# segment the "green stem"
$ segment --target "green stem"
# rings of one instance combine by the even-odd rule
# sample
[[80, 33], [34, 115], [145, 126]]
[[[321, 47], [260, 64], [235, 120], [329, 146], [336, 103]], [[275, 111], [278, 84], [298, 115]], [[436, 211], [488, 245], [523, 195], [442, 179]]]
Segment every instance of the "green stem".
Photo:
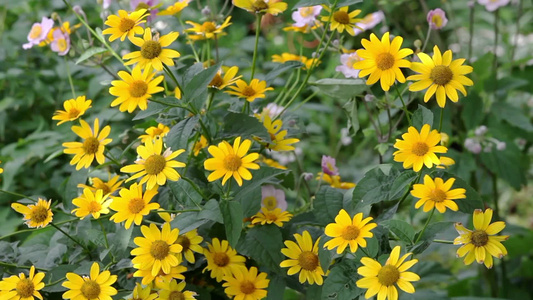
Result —
[[440, 133], [442, 130], [443, 120], [444, 112], [444, 108], [441, 108], [440, 119], [439, 123], [439, 127], [438, 132]]
[[455, 243], [453, 241], [443, 240], [438, 239], [434, 239], [433, 242], [438, 243], [447, 244], [451, 244]]
[[408, 120], [410, 126], [411, 125], [412, 125], [411, 119], [409, 115], [409, 110], [408, 112], [407, 107], [399, 91], [397, 84], [395, 84], [395, 89], [397, 93], [397, 94], [401, 101], [403, 106], [403, 109]]
[[421, 50], [421, 52], [425, 52], [424, 51], [428, 43], [431, 33], [431, 26], [428, 26], [428, 30], [426, 36], [423, 46]]
[[[15, 235], [27, 232], [33, 232], [43, 230], [48, 228], [46, 227], [42, 227], [40, 228], [34, 228], [19, 230], [6, 235], [0, 237], [0, 240], [2, 240]], [[80, 220], [77, 217], [76, 219], [72, 219], [60, 222], [54, 223], [57, 225], [61, 225], [67, 223]]]
[[398, 207], [400, 206], [402, 202], [406, 199], [410, 192], [414, 184], [418, 183], [421, 177], [422, 172], [419, 172], [415, 180], [411, 182], [409, 187], [402, 197], [399, 201], [398, 203]]
[[31, 200], [35, 202], [37, 202], [39, 201], [32, 198], [27, 196], [26, 196], [22, 194], [17, 193], [8, 191], [1, 189], [0, 188], [0, 192], [3, 193], [9, 194], [15, 196], [22, 198], [26, 198]]
[[[25, 269], [31, 269], [32, 266], [22, 266], [14, 264], [2, 262], [0, 262], [0, 266], [12, 267], [16, 268]], [[39, 268], [34, 266], [36, 270], [47, 272], [50, 271], [47, 269]]]
[[208, 67], [211, 66], [211, 48], [209, 39], [206, 40], [207, 56], [207, 65]]
[[494, 99], [496, 99], [496, 94], [498, 87], [498, 77], [497, 75], [498, 65], [497, 50], [498, 46], [499, 26], [498, 27], [499, 21], [499, 10], [498, 8], [495, 12], [494, 30], [494, 34], [493, 63], [494, 84]]
[[65, 280], [67, 278], [65, 277], [64, 277], [60, 279], [50, 283], [46, 284], [46, 288], [47, 287], [53, 286]]
[[430, 222], [435, 211], [436, 210], [435, 207], [434, 207], [431, 212], [430, 215], [427, 220], [422, 230], [415, 240], [414, 245], [416, 245], [423, 235]]
[[169, 213], [176, 213], [193, 212], [199, 212], [202, 210], [200, 209], [187, 209], [185, 210], [159, 210], [156, 212], [160, 213], [164, 212]]
[[63, 230], [60, 227], [53, 223], [50, 223], [51, 226], [55, 228], [66, 236], [80, 246], [85, 250], [88, 252], [89, 256], [91, 256], [90, 251], [87, 247], [77, 240], [73, 238], [73, 237]]
[[468, 46], [469, 44], [468, 51], [468, 59], [469, 63], [471, 61], [473, 45], [473, 40], [474, 24], [474, 19], [475, 5], [472, 5], [470, 8], [469, 21], [469, 41]]
[[117, 161], [117, 160], [110, 156], [108, 155], [110, 154], [104, 153], [104, 156], [107, 158], [116, 165], [120, 167], [123, 165], [121, 164]]
[[75, 91], [71, 74], [69, 66], [68, 61], [65, 56], [65, 62], [66, 70], [69, 82], [69, 83], [73, 97], [73, 99], [76, 99], [76, 96]]
[[178, 20], [185, 33], [188, 43], [189, 44], [191, 48], [196, 61], [197, 62], [201, 62], [201, 61], [197, 52], [195, 48], [194, 49], [194, 44], [192, 40], [190, 38], [188, 34], [189, 33], [185, 31], [185, 26], [181, 18], [177, 17]]
[[176, 85], [181, 91], [182, 95], [182, 99], [185, 95], [184, 96], [184, 91], [181, 87], [179, 83], [174, 75], [170, 69], [166, 64], [163, 64], [164, 69], [165, 73], [167, 73], [172, 79]]
[[150, 101], [164, 105], [172, 107], [181, 108], [186, 110], [194, 114], [195, 114], [195, 112], [189, 108], [189, 107], [177, 104], [174, 104], [161, 101], [152, 98], [152, 99], [148, 100]]
[[254, 49], [253, 56], [252, 65], [251, 76], [250, 81], [254, 79], [255, 71], [256, 67], [257, 55], [258, 49], [258, 45], [260, 33], [260, 28], [262, 16], [262, 14], [256, 14], [256, 32]]
[[103, 225], [103, 224], [99, 218], [98, 221], [98, 222], [103, 232], [104, 240], [106, 249], [109, 249], [109, 245], [107, 237], [107, 234], [104, 226]]

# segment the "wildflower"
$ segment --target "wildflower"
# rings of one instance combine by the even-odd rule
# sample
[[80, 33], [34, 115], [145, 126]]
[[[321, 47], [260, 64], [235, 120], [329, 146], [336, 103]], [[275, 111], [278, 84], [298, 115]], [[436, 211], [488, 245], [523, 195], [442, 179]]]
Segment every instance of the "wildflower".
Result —
[[341, 137], [340, 138], [341, 144], [345, 146], [349, 145], [352, 143], [352, 139], [350, 136], [349, 129], [347, 128], [342, 128], [340, 132]]
[[88, 168], [92, 163], [95, 158], [99, 164], [103, 164], [105, 161], [104, 153], [105, 145], [111, 143], [112, 139], [107, 138], [111, 130], [110, 126], [105, 126], [100, 132], [99, 121], [97, 117], [94, 121], [93, 129], [90, 128], [89, 124], [85, 121], [80, 119], [80, 126], [72, 126], [71, 129], [79, 136], [84, 139], [83, 143], [79, 142], [66, 142], [62, 144], [66, 149], [64, 149], [64, 153], [69, 154], [75, 154], [75, 155], [70, 162], [71, 166], [76, 164], [76, 171], [82, 168]]
[[276, 189], [273, 185], [265, 185], [261, 187], [262, 198], [261, 202], [261, 206], [269, 210], [273, 210], [279, 207], [283, 211], [287, 210], [287, 203], [285, 199], [285, 195], [284, 191], [280, 189]]
[[460, 235], [454, 241], [454, 245], [462, 245], [457, 251], [457, 257], [465, 257], [464, 260], [465, 265], [469, 265], [475, 260], [480, 264], [484, 263], [487, 268], [492, 268], [493, 264], [493, 256], [501, 259], [503, 256], [507, 255], [507, 251], [501, 242], [507, 240], [510, 236], [495, 236], [506, 227], [505, 223], [502, 221], [495, 222], [491, 224], [493, 210], [489, 208], [484, 211], [476, 209], [473, 214], [474, 231], [467, 229], [460, 223], [455, 223], [455, 228]]
[[35, 228], [44, 227], [48, 225], [52, 221], [53, 213], [50, 208], [51, 200], [46, 201], [46, 200], [39, 198], [37, 204], [24, 205], [19, 203], [12, 203], [11, 206], [15, 211], [24, 215], [23, 219], [29, 228]]
[[157, 209], [160, 207], [159, 203], [149, 203], [157, 193], [157, 188], [147, 189], [143, 196], [142, 186], [135, 183], [128, 188], [124, 188], [119, 191], [120, 197], [113, 197], [113, 201], [109, 207], [116, 212], [110, 219], [116, 223], [126, 221], [125, 228], [129, 229], [133, 223], [140, 225], [144, 216], [148, 215], [151, 210]]
[[229, 276], [234, 273], [237, 268], [244, 267], [245, 257], [238, 255], [236, 251], [229, 244], [227, 240], [219, 241], [218, 237], [212, 239], [212, 244], [208, 243], [208, 248], [204, 250], [204, 254], [207, 260], [207, 266], [203, 269], [211, 271], [210, 278], [215, 278], [217, 282], [221, 282], [224, 276]]
[[340, 59], [341, 65], [340, 65], [335, 68], [335, 71], [340, 72], [342, 72], [345, 77], [348, 78], [358, 78], [358, 77], [360, 70], [355, 68], [354, 69], [354, 64], [362, 60], [357, 54], [356, 52], [351, 52], [353, 53], [349, 53], [341, 54]]
[[379, 299], [398, 300], [398, 293], [395, 284], [404, 291], [411, 294], [415, 292], [413, 285], [409, 282], [421, 280], [418, 275], [412, 272], [406, 271], [419, 261], [416, 259], [405, 261], [411, 253], [407, 253], [400, 258], [400, 246], [395, 246], [383, 267], [378, 261], [367, 257], [362, 257], [361, 262], [364, 266], [358, 268], [358, 273], [364, 277], [356, 282], [357, 287], [367, 289], [365, 296], [366, 299], [370, 298], [377, 294]]
[[316, 18], [320, 13], [322, 9], [322, 5], [316, 5], [314, 6], [304, 7], [300, 7], [295, 11], [291, 15], [295, 23], [291, 26], [298, 27], [307, 27], [305, 26], [311, 27], [315, 26], [319, 22]]
[[[340, 33], [343, 33], [345, 29], [347, 33], [355, 37], [355, 28], [357, 28], [356, 23], [362, 20], [354, 17], [360, 14], [361, 10], [356, 10], [349, 12], [349, 6], [344, 6], [332, 13], [332, 16], [324, 16], [320, 19], [324, 22], [330, 20], [330, 31], [336, 30]], [[331, 11], [327, 7], [326, 10]]]
[[188, 36], [193, 40], [198, 40], [215, 39], [224, 34], [223, 30], [230, 25], [231, 16], [228, 16], [225, 20], [221, 25], [217, 25], [215, 22], [207, 21], [202, 24], [197, 23], [190, 21], [186, 21], [186, 23], [194, 27], [184, 30], [187, 32], [192, 33]]
[[75, 99], [71, 99], [64, 101], [63, 105], [64, 111], [60, 110], [57, 110], [52, 118], [54, 120], [59, 120], [57, 126], [68, 121], [72, 121], [77, 119], [85, 113], [87, 109], [91, 108], [92, 100], [86, 100], [86, 96], [79, 96]]
[[360, 69], [359, 76], [361, 78], [370, 75], [366, 82], [367, 85], [371, 85], [380, 80], [381, 88], [387, 92], [397, 79], [401, 83], [405, 82], [405, 78], [400, 69], [409, 67], [411, 63], [404, 58], [414, 52], [409, 48], [400, 49], [403, 41], [403, 37], [397, 36], [391, 42], [388, 31], [382, 37], [380, 41], [375, 34], [371, 33], [370, 40], [362, 39], [362, 44], [364, 48], [356, 51], [357, 55], [363, 59], [361, 61], [354, 63], [353, 68]]
[[431, 29], [436, 30], [443, 28], [447, 24], [448, 20], [446, 17], [445, 13], [442, 9], [438, 8], [434, 10], [430, 10], [427, 15], [427, 20]]
[[[232, 85], [239, 80], [242, 76], [243, 75], [236, 76], [238, 72], [238, 67], [234, 66], [226, 70], [222, 68], [217, 72], [211, 81], [208, 85], [208, 87], [214, 88], [220, 90], [230, 85]], [[222, 76], [223, 70], [224, 70], [224, 76]]]
[[408, 128], [408, 132], [402, 135], [403, 140], [396, 139], [394, 146], [398, 151], [394, 152], [394, 161], [403, 162], [403, 167], [407, 169], [412, 167], [415, 172], [419, 172], [424, 164], [430, 169], [434, 164], [436, 165], [440, 164], [440, 160], [434, 153], [447, 153], [447, 148], [443, 146], [437, 146], [441, 138], [440, 133], [435, 129], [430, 132], [430, 125], [424, 124], [420, 132], [414, 127], [412, 126]]
[[163, 91], [163, 87], [157, 86], [162, 82], [164, 78], [162, 75], [154, 78], [156, 72], [152, 72], [149, 67], [141, 73], [141, 67], [138, 65], [133, 68], [131, 75], [125, 71], [119, 71], [118, 76], [123, 80], [113, 80], [111, 83], [112, 87], [109, 88], [109, 93], [114, 96], [118, 96], [111, 104], [112, 108], [120, 104], [119, 110], [123, 112], [127, 110], [130, 113], [134, 111], [138, 106], [141, 110], [146, 110], [149, 98], [154, 94]]
[[191, 0], [178, 0], [180, 1], [176, 1], [173, 5], [171, 5], [164, 10], [158, 13], [158, 15], [174, 15], [180, 12], [186, 7], [187, 7], [190, 1]]
[[271, 142], [266, 144], [266, 148], [271, 150], [278, 151], [290, 151], [295, 149], [292, 144], [299, 142], [299, 139], [294, 138], [290, 138], [286, 139], [287, 130], [281, 130], [283, 124], [282, 120], [279, 119], [272, 122], [270, 116], [266, 115], [264, 117], [263, 124], [267, 130], [271, 138]]
[[51, 43], [50, 44], [51, 50], [58, 53], [58, 55], [63, 56], [67, 54], [70, 49], [70, 36], [59, 29], [57, 29], [53, 31], [53, 39]]
[[83, 184], [78, 184], [77, 188], [89, 188], [93, 193], [97, 191], [98, 190], [102, 190], [104, 195], [112, 194], [119, 189], [124, 180], [118, 180], [119, 176], [117, 175], [112, 178], [111, 178], [106, 182], [102, 181], [100, 178], [94, 177], [90, 178], [90, 182], [92, 182], [92, 186], [90, 186]]
[[288, 53], [283, 53], [280, 55], [272, 55], [272, 61], [275, 62], [284, 63], [290, 61], [298, 61], [304, 64], [304, 67], [301, 69], [307, 70], [305, 69], [310, 69], [315, 63], [318, 65], [317, 61], [319, 60], [314, 58], [311, 59], [304, 56], [297, 55]]
[[133, 242], [140, 247], [134, 248], [130, 254], [136, 256], [131, 260], [137, 269], [144, 270], [151, 270], [151, 276], [157, 276], [161, 270], [166, 273], [170, 272], [172, 267], [177, 266], [180, 262], [177, 255], [182, 252], [183, 247], [179, 244], [175, 243], [179, 235], [179, 231], [176, 227], [172, 230], [169, 223], [164, 223], [161, 232], [153, 222], [150, 226], [141, 226], [141, 231], [144, 237], [136, 237]]
[[158, 4], [159, 0], [131, 0], [130, 3], [130, 7], [132, 11], [136, 11], [142, 9], [146, 9], [148, 14], [147, 19], [148, 22], [150, 23], [154, 21], [158, 13], [158, 9], [159, 5]]
[[48, 34], [54, 25], [54, 22], [51, 18], [43, 17], [40, 23], [34, 23], [27, 37], [29, 43], [23, 44], [23, 49], [31, 49], [34, 45], [38, 45], [47, 38]]
[[307, 281], [311, 284], [323, 285], [323, 280], [324, 272], [320, 264], [318, 256], [318, 246], [320, 238], [317, 239], [314, 244], [308, 231], [304, 231], [302, 235], [298, 234], [294, 234], [297, 243], [287, 240], [284, 243], [287, 248], [280, 249], [282, 253], [290, 259], [285, 260], [280, 263], [280, 267], [290, 267], [286, 274], [291, 275], [300, 272], [299, 277], [299, 282], [303, 283]]
[[385, 14], [381, 11], [376, 11], [378, 12], [371, 13], [365, 16], [365, 17], [355, 24], [357, 26], [354, 30], [356, 35], [364, 31], [369, 30], [373, 28], [385, 19]]
[[263, 108], [260, 114], [255, 112], [254, 116], [260, 120], [262, 123], [264, 119], [267, 114], [271, 119], [275, 119], [276, 118], [284, 111], [284, 107], [276, 104], [274, 103], [270, 103], [265, 107]]
[[150, 127], [145, 130], [146, 134], [144, 135], [139, 136], [139, 139], [140, 137], [142, 143], [146, 143], [146, 141], [151, 140], [160, 139], [166, 136], [170, 130], [169, 127], [163, 124], [159, 123], [157, 127], [153, 126]]
[[240, 268], [236, 268], [233, 273], [224, 276], [224, 280], [223, 287], [225, 287], [224, 291], [230, 298], [235, 299], [258, 300], [263, 299], [267, 296], [267, 292], [266, 288], [268, 287], [270, 281], [267, 277], [267, 274], [263, 272], [259, 273], [256, 267], [252, 267], [248, 270], [245, 266]]
[[337, 254], [343, 253], [348, 244], [352, 253], [356, 253], [358, 246], [365, 248], [367, 245], [365, 238], [372, 238], [374, 234], [369, 231], [378, 226], [376, 223], [368, 223], [374, 219], [370, 217], [363, 219], [363, 213], [356, 214], [352, 219], [344, 209], [341, 209], [335, 219], [335, 223], [331, 223], [326, 226], [325, 231], [326, 235], [333, 238], [323, 245], [329, 250], [337, 248]]
[[62, 286], [68, 289], [63, 295], [63, 299], [89, 300], [98, 299], [111, 299], [111, 296], [117, 295], [117, 290], [111, 286], [111, 285], [117, 281], [117, 275], [113, 275], [108, 271], [104, 271], [100, 273], [100, 268], [98, 263], [94, 262], [91, 267], [90, 272], [90, 276], [84, 276], [82, 277], [74, 273], [70, 272], [66, 274], [67, 281], [63, 282]]
[[436, 166], [436, 168], [441, 169], [445, 169], [455, 164], [455, 160], [454, 160], [451, 158], [443, 156], [440, 156], [440, 164]]
[[288, 168], [277, 161], [273, 159], [268, 158], [263, 156], [260, 157], [260, 162], [264, 163], [266, 165], [274, 168], [286, 170]]
[[503, 6], [507, 5], [510, 1], [511, 0], [478, 0], [478, 3], [485, 6], [485, 8], [489, 11], [494, 11], [500, 7]]
[[185, 281], [181, 281], [179, 284], [175, 279], [168, 281], [165, 280], [161, 285], [161, 288], [159, 292], [159, 300], [172, 300], [176, 299], [185, 300], [191, 300], [195, 299], [196, 293], [192, 291], [183, 291], [186, 285]]
[[247, 84], [244, 80], [240, 79], [236, 82], [236, 86], [230, 86], [229, 88], [233, 90], [226, 93], [230, 94], [235, 95], [241, 98], [245, 98], [248, 102], [252, 102], [258, 98], [264, 98], [266, 97], [264, 93], [274, 89], [271, 87], [266, 87], [267, 84], [266, 81], [260, 81], [259, 79], [255, 79], [251, 80], [250, 84]]
[[261, 225], [270, 224], [274, 224], [279, 227], [283, 227], [283, 222], [287, 222], [294, 216], [286, 211], [284, 211], [280, 208], [276, 208], [272, 210], [262, 207], [260, 212], [259, 212], [252, 217], [251, 223], [252, 225], [260, 223]]
[[[3, 168], [0, 168], [0, 173], [1, 175], [4, 171]], [[0, 162], [1, 164], [1, 160]]]
[[185, 167], [184, 163], [174, 160], [179, 155], [186, 151], [182, 149], [173, 152], [170, 148], [166, 149], [163, 154], [161, 154], [163, 145], [161, 138], [153, 141], [149, 140], [143, 145], [142, 145], [137, 148], [137, 153], [141, 158], [134, 162], [135, 164], [126, 166], [121, 168], [121, 172], [132, 173], [136, 173], [127, 180], [128, 181], [141, 177], [140, 184], [147, 183], [147, 189], [151, 189], [157, 185], [161, 186], [165, 184], [167, 180], [175, 181], [179, 180], [181, 176], [179, 174], [174, 168]]
[[35, 296], [40, 299], [44, 299], [39, 291], [44, 288], [45, 284], [42, 280], [45, 276], [45, 273], [39, 272], [35, 273], [35, 266], [31, 265], [28, 278], [22, 271], [18, 276], [13, 275], [0, 281], [0, 295], [2, 295], [2, 299], [25, 300], [33, 300]]
[[128, 60], [124, 65], [131, 65], [137, 63], [141, 69], [150, 69], [152, 66], [155, 70], [159, 71], [163, 70], [163, 64], [170, 66], [174, 66], [173, 58], [181, 57], [178, 51], [170, 49], [163, 49], [163, 47], [167, 47], [176, 40], [179, 35], [179, 32], [171, 32], [158, 38], [152, 38], [151, 28], [145, 28], [143, 38], [134, 37], [130, 39], [132, 43], [141, 48], [140, 51], [134, 51], [123, 56], [123, 60]]
[[247, 11], [258, 14], [262, 14], [269, 13], [267, 14], [277, 15], [287, 9], [287, 3], [283, 2], [278, 2], [266, 0], [233, 0], [234, 6], [238, 7]]
[[322, 157], [321, 164], [322, 170], [324, 174], [326, 174], [334, 176], [335, 175], [339, 175], [338, 169], [336, 166], [336, 162], [335, 158], [329, 156], [323, 155]]
[[81, 219], [83, 219], [90, 214], [94, 219], [98, 219], [101, 214], [108, 214], [110, 205], [113, 200], [108, 198], [108, 195], [104, 195], [102, 190], [98, 190], [94, 193], [88, 188], [84, 188], [82, 195], [78, 197], [73, 199], [72, 202], [77, 208], [73, 209], [72, 211], [75, 215]]
[[182, 245], [183, 249], [181, 253], [189, 263], [193, 264], [195, 263], [195, 259], [193, 251], [199, 253], [203, 253], [204, 249], [199, 245], [203, 240], [202, 236], [198, 235], [197, 228], [186, 233], [179, 235], [178, 239], [177, 239], [176, 243]]
[[62, 34], [67, 36], [70, 37], [71, 33], [76, 29], [80, 27], [83, 24], [79, 24], [75, 25], [71, 28], [70, 26], [70, 22], [66, 21], [61, 24], [61, 26], [56, 26], [49, 30], [47, 35], [45, 39], [39, 43], [39, 47], [40, 45], [42, 47], [52, 43], [54, 40], [54, 33], [59, 30]]
[[453, 177], [444, 182], [441, 177], [434, 180], [428, 175], [424, 175], [424, 184], [414, 184], [411, 193], [414, 197], [420, 198], [415, 205], [417, 209], [424, 205], [423, 210], [425, 213], [435, 208], [441, 213], [445, 213], [446, 207], [454, 211], [458, 211], [458, 205], [452, 200], [466, 198], [465, 194], [466, 190], [462, 188], [454, 189], [450, 190], [455, 180]]
[[137, 282], [135, 288], [134, 287], [132, 298], [128, 298], [127, 300], [155, 300], [158, 296], [158, 295], [154, 293], [155, 294], [150, 293], [152, 292], [151, 286], [147, 286], [143, 288], [141, 284]]
[[330, 175], [319, 172], [317, 178], [315, 179], [319, 180], [323, 180], [327, 182], [331, 187], [335, 188], [344, 189], [348, 189], [352, 188], [356, 186], [356, 184], [351, 182], [342, 182], [341, 179], [340, 175]]
[[193, 147], [193, 150], [194, 156], [198, 156], [199, 153], [201, 149], [203, 149], [208, 146], [208, 142], [206, 138], [202, 135], [200, 136], [200, 140], [196, 141]]
[[253, 162], [260, 156], [256, 153], [247, 154], [252, 142], [246, 138], [241, 144], [241, 137], [237, 137], [233, 144], [233, 148], [228, 142], [223, 141], [216, 146], [209, 146], [208, 151], [213, 157], [208, 159], [204, 162], [204, 168], [209, 171], [213, 171], [208, 177], [208, 181], [211, 182], [223, 177], [222, 184], [223, 186], [229, 178], [233, 177], [240, 187], [242, 184], [242, 180], [248, 180], [252, 179], [252, 175], [248, 169], [259, 169], [259, 165]]
[[169, 281], [175, 279], [185, 280], [183, 273], [187, 271], [187, 267], [180, 265], [175, 266], [171, 267], [169, 272], [165, 273], [161, 268], [157, 275], [152, 275], [152, 270], [149, 268], [144, 270], [140, 269], [141, 264], [136, 264], [132, 266], [137, 269], [132, 276], [142, 278], [141, 283], [144, 285], [149, 285], [154, 282], [156, 287], [160, 288], [164, 281]]
[[140, 9], [129, 14], [124, 10], [119, 10], [118, 15], [109, 15], [104, 24], [111, 27], [106, 29], [101, 32], [105, 35], [110, 34], [109, 41], [111, 42], [119, 38], [123, 42], [127, 36], [131, 42], [136, 34], [143, 34], [143, 28], [139, 25], [146, 22], [145, 20], [141, 20], [145, 17], [146, 9]]

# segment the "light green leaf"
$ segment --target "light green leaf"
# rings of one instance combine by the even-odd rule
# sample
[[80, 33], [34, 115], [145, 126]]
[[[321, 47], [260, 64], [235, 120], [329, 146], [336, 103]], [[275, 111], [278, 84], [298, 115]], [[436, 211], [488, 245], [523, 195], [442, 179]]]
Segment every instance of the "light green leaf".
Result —
[[75, 63], [76, 65], [86, 60], [95, 55], [101, 53], [109, 51], [105, 48], [99, 47], [94, 47], [85, 51], [79, 58]]
[[242, 230], [243, 220], [243, 212], [242, 207], [240, 202], [233, 200], [224, 200], [219, 203], [221, 212], [224, 220], [226, 235], [228, 241], [230, 245], [235, 248], [240, 236]]
[[363, 80], [359, 79], [342, 79], [326, 78], [313, 82], [309, 83], [311, 86], [316, 87], [318, 91], [331, 97], [339, 99], [346, 100], [353, 98], [360, 95], [367, 89], [366, 85]]

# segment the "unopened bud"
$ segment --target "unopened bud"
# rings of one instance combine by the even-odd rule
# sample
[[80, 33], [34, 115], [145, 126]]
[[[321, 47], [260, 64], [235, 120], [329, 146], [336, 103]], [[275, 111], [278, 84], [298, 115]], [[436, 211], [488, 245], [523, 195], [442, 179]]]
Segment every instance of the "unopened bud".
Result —
[[335, 47], [338, 47], [339, 45], [339, 41], [340, 40], [336, 39], [332, 41], [332, 45]]
[[371, 94], [366, 94], [364, 97], [364, 101], [367, 102], [372, 102], [375, 98], [375, 96]]
[[479, 127], [475, 129], [475, 135], [477, 136], [481, 136], [485, 134], [488, 130], [486, 126], [484, 125], [483, 125], [479, 126]]
[[304, 180], [309, 181], [313, 179], [314, 175], [312, 173], [306, 172], [302, 174], [304, 179]]
[[207, 6], [205, 7], [201, 10], [202, 15], [206, 16], [210, 16], [211, 14], [211, 9]]
[[421, 40], [419, 39], [418, 39], [414, 41], [414, 46], [418, 49], [420, 49], [422, 46], [423, 45]]
[[496, 146], [497, 150], [502, 151], [506, 149], [506, 143], [504, 142], [499, 141]]
[[51, 15], [51, 17], [52, 19], [57, 21], [58, 20], [60, 19], [59, 15], [55, 12], [54, 11]]

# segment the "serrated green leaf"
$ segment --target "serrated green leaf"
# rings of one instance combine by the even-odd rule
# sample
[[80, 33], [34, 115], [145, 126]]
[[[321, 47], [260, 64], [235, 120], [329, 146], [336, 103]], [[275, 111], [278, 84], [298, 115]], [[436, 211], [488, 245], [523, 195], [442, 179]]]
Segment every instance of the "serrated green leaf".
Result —
[[192, 116], [192, 117], [185, 119], [181, 121], [177, 124], [172, 127], [167, 135], [166, 142], [168, 146], [174, 151], [181, 149], [187, 149], [188, 142], [190, 137], [191, 137], [192, 133], [198, 122], [198, 116]]
[[242, 230], [243, 218], [243, 213], [241, 203], [237, 201], [233, 200], [224, 200], [219, 203], [220, 208], [224, 221], [226, 236], [230, 246], [232, 246], [234, 249], [238, 241]]
[[254, 227], [247, 231], [243, 239], [241, 239], [236, 247], [238, 252], [252, 258], [261, 266], [277, 272], [281, 269], [279, 265], [284, 258], [280, 250], [284, 247], [283, 240], [280, 229], [274, 224], [269, 225], [259, 225]]
[[434, 119], [434, 115], [432, 111], [421, 105], [418, 105], [418, 109], [414, 112], [412, 119], [412, 124], [419, 132], [423, 126], [423, 125], [428, 124], [432, 127], [433, 127]]
[[366, 290], [357, 287], [353, 275], [357, 273], [357, 266], [354, 261], [344, 260], [342, 262], [332, 267], [329, 274], [325, 279], [323, 286], [321, 299], [336, 299], [340, 300], [351, 299], [355, 299]]
[[[438, 222], [428, 225], [428, 226], [419, 240], [416, 245], [415, 245], [408, 251], [414, 254], [418, 254], [423, 252], [430, 245], [437, 234], [449, 228], [455, 223], [453, 222]], [[416, 234], [415, 239], [418, 239], [418, 235], [420, 235], [421, 231]]]
[[412, 244], [414, 240], [415, 232], [414, 228], [411, 225], [404, 221], [400, 220], [390, 219], [391, 220], [387, 220], [380, 223], [382, 225], [386, 228], [401, 240], [409, 244]]
[[94, 47], [85, 51], [78, 59], [75, 63], [76, 65], [86, 60], [95, 55], [101, 53], [109, 51], [105, 48], [99, 47]]
[[480, 125], [485, 115], [485, 114], [479, 112], [484, 111], [484, 106], [483, 101], [480, 96], [476, 92], [472, 92], [467, 95], [461, 102], [463, 103], [463, 109], [461, 115], [464, 123], [467, 130], [471, 130]]
[[316, 195], [313, 203], [314, 207], [313, 212], [316, 218], [322, 225], [326, 225], [333, 222], [335, 218], [343, 207], [343, 194], [337, 190], [329, 186], [322, 186]]
[[223, 223], [224, 222], [223, 217], [220, 210], [219, 203], [214, 199], [210, 199], [204, 206], [203, 210], [199, 212], [198, 217], [198, 218], [203, 219], [211, 220], [219, 223]]
[[505, 121], [512, 125], [512, 126], [520, 128], [528, 132], [533, 132], [533, 125], [529, 117], [524, 114], [525, 110], [521, 109], [510, 104], [505, 102], [496, 102], [492, 104], [491, 110], [494, 116], [500, 120]]
[[[354, 189], [353, 194], [353, 200], [356, 207], [362, 207], [384, 201], [396, 200], [402, 195], [398, 188], [392, 189], [394, 183], [402, 173], [397, 169], [388, 165], [381, 165], [367, 172]], [[392, 190], [393, 194], [390, 194]]]
[[202, 197], [194, 188], [188, 181], [182, 179], [177, 181], [168, 181], [167, 185], [170, 189], [171, 193], [176, 201], [184, 208], [197, 208], [202, 201]]

